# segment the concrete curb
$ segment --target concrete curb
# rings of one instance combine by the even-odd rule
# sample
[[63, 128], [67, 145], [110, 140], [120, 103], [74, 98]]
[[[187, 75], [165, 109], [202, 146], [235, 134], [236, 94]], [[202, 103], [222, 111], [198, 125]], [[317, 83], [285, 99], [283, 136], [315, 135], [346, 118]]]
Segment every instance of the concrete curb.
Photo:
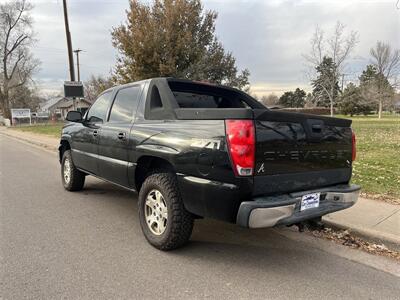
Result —
[[368, 241], [380, 244], [383, 244], [389, 248], [400, 252], [400, 238], [395, 235], [378, 231], [372, 229], [368, 229], [360, 227], [355, 225], [342, 222], [341, 223], [330, 220], [323, 219], [323, 223], [330, 227], [347, 230], [347, 229], [351, 232]]

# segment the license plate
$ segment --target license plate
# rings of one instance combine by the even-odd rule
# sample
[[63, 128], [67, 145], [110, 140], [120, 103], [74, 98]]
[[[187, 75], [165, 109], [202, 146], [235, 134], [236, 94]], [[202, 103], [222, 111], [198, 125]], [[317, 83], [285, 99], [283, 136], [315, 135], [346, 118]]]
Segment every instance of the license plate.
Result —
[[309, 194], [302, 196], [301, 203], [300, 211], [307, 210], [307, 209], [319, 207], [320, 195], [320, 193], [311, 193], [313, 194]]

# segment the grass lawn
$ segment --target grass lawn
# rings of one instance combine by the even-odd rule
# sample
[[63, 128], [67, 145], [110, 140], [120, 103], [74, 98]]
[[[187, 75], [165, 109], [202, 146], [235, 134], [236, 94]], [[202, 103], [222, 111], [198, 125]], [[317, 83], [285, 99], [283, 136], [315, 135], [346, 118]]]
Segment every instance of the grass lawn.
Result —
[[352, 117], [353, 122], [352, 126], [356, 134], [357, 144], [357, 156], [353, 170], [353, 182], [362, 186], [362, 191], [368, 194], [378, 194], [386, 198], [391, 198], [400, 199], [400, 117], [389, 116], [385, 116], [380, 120], [376, 117], [367, 116], [367, 117]]
[[14, 127], [13, 130], [17, 130], [26, 132], [30, 132], [35, 133], [47, 135], [53, 137], [60, 138], [61, 134], [61, 130], [64, 124], [65, 123], [57, 123], [53, 124], [45, 124], [29, 126]]
[[[354, 164], [352, 182], [361, 185], [363, 192], [372, 196], [377, 196], [392, 199], [400, 199], [400, 116], [389, 116], [385, 115], [380, 121], [376, 116], [359, 116], [351, 118], [353, 122], [352, 126], [355, 131], [357, 140], [357, 158]], [[43, 134], [59, 138], [63, 123], [58, 123], [53, 125], [40, 125], [15, 128], [15, 130], [28, 131]], [[346, 116], [337, 116], [341, 118]]]

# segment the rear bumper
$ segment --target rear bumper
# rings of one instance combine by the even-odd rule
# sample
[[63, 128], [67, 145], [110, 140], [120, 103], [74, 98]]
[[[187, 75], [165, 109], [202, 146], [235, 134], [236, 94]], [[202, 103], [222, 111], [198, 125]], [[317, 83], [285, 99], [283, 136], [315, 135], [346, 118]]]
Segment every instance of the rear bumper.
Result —
[[[338, 185], [330, 187], [314, 190], [298, 192], [279, 196], [257, 197], [250, 201], [246, 201], [241, 203], [237, 216], [237, 224], [244, 227], [257, 228], [272, 227], [276, 225], [289, 225], [324, 215], [330, 213], [348, 208], [355, 204], [358, 199], [360, 190], [360, 186], [356, 185]], [[300, 211], [301, 201], [303, 195], [319, 192], [321, 196], [319, 207]]]

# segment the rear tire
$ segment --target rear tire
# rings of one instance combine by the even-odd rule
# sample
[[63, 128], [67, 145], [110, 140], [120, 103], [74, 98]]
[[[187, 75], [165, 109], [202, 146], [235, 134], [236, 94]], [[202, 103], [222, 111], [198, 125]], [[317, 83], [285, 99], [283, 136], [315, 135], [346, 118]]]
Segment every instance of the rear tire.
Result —
[[72, 159], [71, 152], [70, 150], [66, 150], [63, 154], [61, 165], [61, 172], [62, 182], [65, 189], [69, 191], [77, 191], [82, 190], [85, 180], [85, 174], [77, 169], [74, 164]]
[[192, 232], [194, 221], [193, 215], [186, 210], [180, 195], [176, 175], [165, 171], [161, 171], [148, 176], [145, 180], [140, 190], [138, 206], [140, 224], [143, 232], [148, 242], [158, 249], [166, 251], [178, 248], [186, 244], [190, 238]]

